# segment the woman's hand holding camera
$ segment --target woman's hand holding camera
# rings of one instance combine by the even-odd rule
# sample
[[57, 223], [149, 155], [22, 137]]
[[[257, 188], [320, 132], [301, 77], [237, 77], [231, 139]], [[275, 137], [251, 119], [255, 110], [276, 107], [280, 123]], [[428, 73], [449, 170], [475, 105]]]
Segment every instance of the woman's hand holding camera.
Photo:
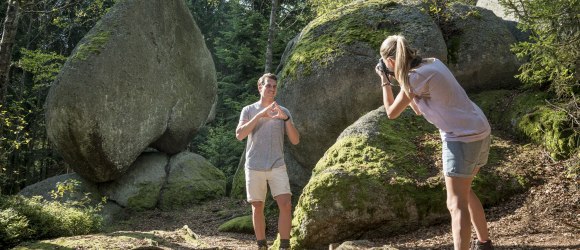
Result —
[[381, 85], [382, 87], [390, 85], [391, 86], [396, 86], [392, 81], [394, 74], [394, 73], [389, 70], [386, 66], [384, 62], [381, 57], [381, 59], [379, 59], [379, 62], [375, 68], [376, 73], [380, 76], [381, 80]]

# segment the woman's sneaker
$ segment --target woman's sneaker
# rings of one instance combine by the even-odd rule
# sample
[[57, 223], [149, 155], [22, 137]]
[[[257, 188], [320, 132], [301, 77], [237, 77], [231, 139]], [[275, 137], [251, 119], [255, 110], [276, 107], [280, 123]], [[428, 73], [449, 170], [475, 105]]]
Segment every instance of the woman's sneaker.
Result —
[[268, 250], [268, 248], [267, 241], [265, 240], [259, 240], [257, 241], [258, 249], [259, 250]]
[[476, 238], [472, 242], [471, 250], [494, 250], [494, 248], [491, 240], [487, 240], [486, 242], [482, 243]]

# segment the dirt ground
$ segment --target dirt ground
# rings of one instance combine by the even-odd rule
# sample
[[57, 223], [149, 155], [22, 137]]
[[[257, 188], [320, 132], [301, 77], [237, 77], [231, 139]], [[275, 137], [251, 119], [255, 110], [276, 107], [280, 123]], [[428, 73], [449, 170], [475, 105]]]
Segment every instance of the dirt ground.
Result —
[[[554, 163], [547, 160], [538, 166], [538, 184], [525, 193], [513, 197], [500, 205], [486, 209], [487, 216], [491, 237], [497, 249], [580, 249], [580, 178], [567, 176], [567, 168], [573, 164], [579, 164], [571, 161]], [[253, 234], [224, 233], [216, 231], [220, 224], [230, 219], [250, 212], [250, 206], [246, 202], [227, 198], [223, 198], [184, 211], [174, 212], [151, 211], [133, 214], [129, 220], [123, 221], [109, 230], [126, 230], [139, 231], [162, 230], [175, 230], [187, 225], [199, 238], [203, 242], [212, 249], [255, 249]], [[413, 232], [396, 236], [377, 239], [367, 239], [358, 244], [358, 249], [367, 249], [387, 246], [399, 249], [452, 249], [451, 229], [448, 223], [424, 228]], [[276, 238], [275, 217], [268, 220], [268, 239], [270, 243]], [[182, 245], [183, 249], [187, 249], [187, 245]]]

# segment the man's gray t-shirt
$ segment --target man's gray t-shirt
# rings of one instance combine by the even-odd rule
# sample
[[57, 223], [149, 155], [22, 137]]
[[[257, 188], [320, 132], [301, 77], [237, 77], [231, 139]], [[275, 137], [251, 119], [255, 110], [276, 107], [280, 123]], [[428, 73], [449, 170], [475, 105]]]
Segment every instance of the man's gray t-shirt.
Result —
[[[261, 118], [252, 132], [248, 136], [246, 147], [245, 167], [252, 170], [265, 171], [271, 170], [273, 168], [280, 167], [285, 165], [284, 159], [283, 146], [285, 130], [285, 123], [282, 119]], [[256, 102], [243, 108], [240, 117], [240, 121], [245, 123], [249, 121], [261, 111], [265, 107], [261, 107], [260, 103]], [[291, 118], [290, 111], [281, 106], [279, 107]]]

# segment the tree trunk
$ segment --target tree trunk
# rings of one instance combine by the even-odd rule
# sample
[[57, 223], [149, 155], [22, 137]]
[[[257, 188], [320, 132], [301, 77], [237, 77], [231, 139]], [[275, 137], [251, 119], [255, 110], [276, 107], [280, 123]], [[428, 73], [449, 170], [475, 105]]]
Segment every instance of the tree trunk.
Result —
[[269, 26], [269, 30], [267, 46], [266, 55], [265, 69], [265, 73], [271, 73], [272, 67], [272, 54], [275, 31], [276, 24], [275, 23], [276, 16], [278, 4], [279, 0], [272, 0], [272, 5], [270, 19]]
[[0, 41], [0, 104], [4, 104], [6, 95], [7, 87], [9, 80], [9, 72], [10, 68], [12, 51], [14, 43], [15, 43], [18, 24], [19, 12], [19, 0], [8, 0], [8, 5], [6, 10], [6, 14], [3, 25], [3, 30], [2, 37]]

